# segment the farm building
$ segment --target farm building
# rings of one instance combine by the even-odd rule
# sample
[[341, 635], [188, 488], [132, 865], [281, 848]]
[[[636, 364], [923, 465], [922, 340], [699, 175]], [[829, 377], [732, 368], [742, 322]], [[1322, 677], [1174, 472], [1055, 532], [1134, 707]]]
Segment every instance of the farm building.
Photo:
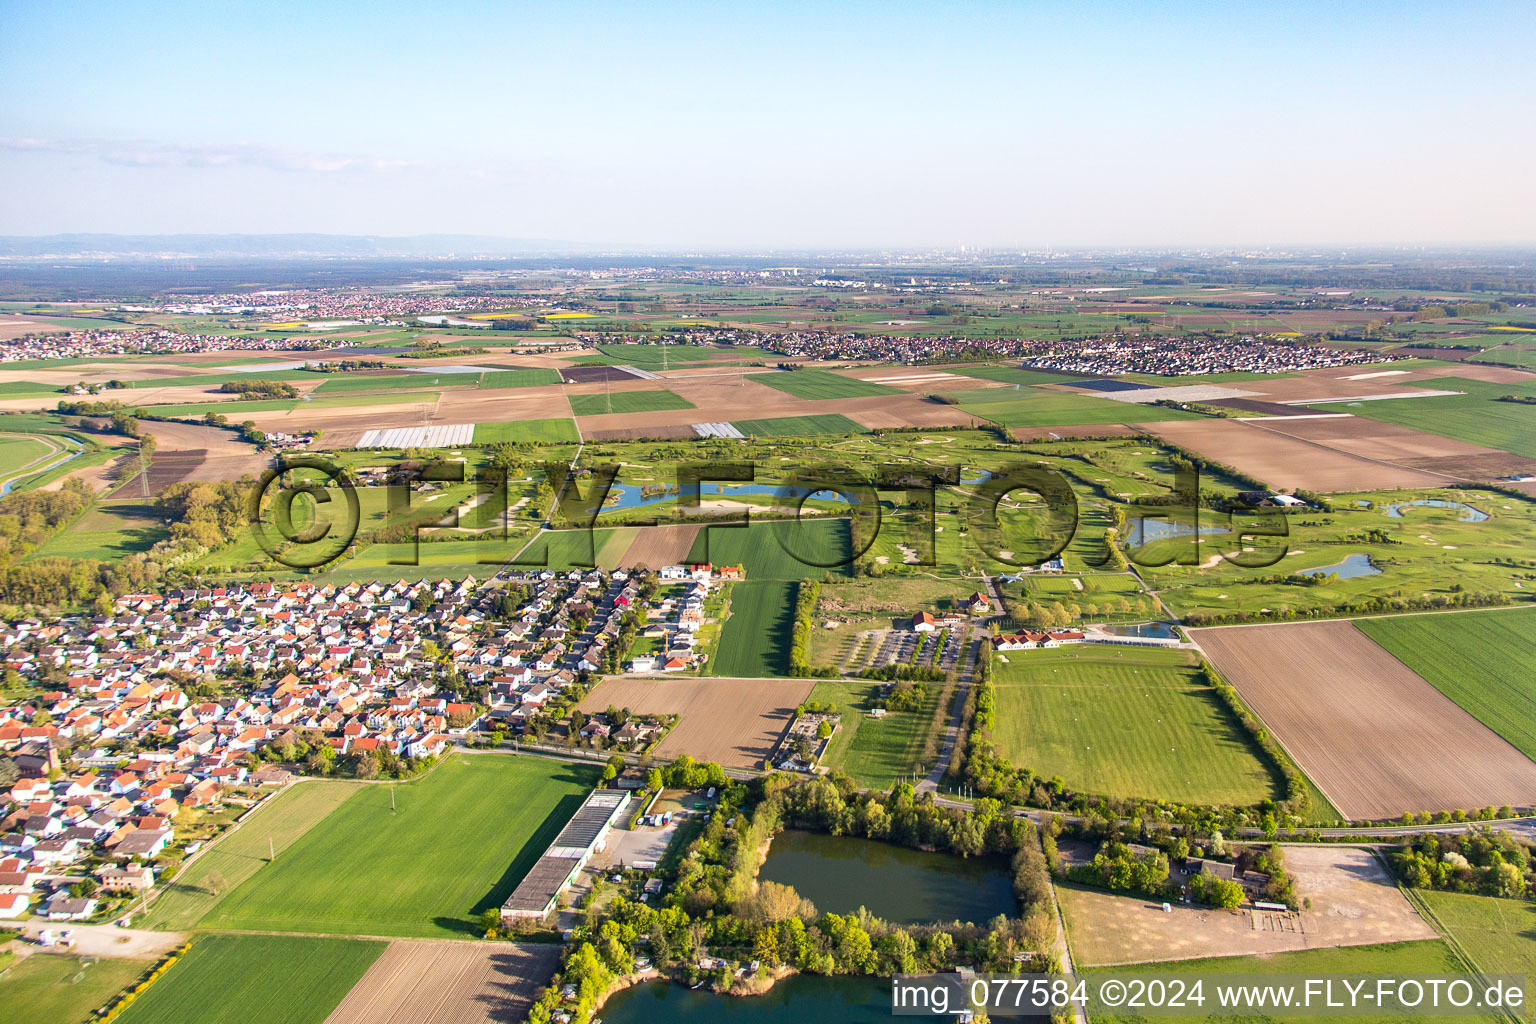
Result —
[[593, 853], [604, 848], [608, 833], [631, 799], [628, 792], [617, 790], [597, 790], [590, 795], [523, 879], [502, 907], [501, 914], [504, 921], [520, 918], [542, 918], [553, 909], [560, 895], [586, 864]]

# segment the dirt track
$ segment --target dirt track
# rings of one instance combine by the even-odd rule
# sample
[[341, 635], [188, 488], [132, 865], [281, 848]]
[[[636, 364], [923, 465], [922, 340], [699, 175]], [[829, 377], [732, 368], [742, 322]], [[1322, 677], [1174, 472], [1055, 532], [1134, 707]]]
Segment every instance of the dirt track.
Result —
[[1529, 806], [1536, 797], [1536, 764], [1347, 622], [1334, 621], [1197, 629], [1189, 633], [1339, 811], [1352, 820], [1385, 820], [1411, 812], [1480, 808], [1490, 805]]
[[815, 683], [808, 680], [689, 677], [646, 678], [619, 676], [606, 679], [581, 702], [580, 708], [588, 713], [599, 712], [612, 705], [644, 714], [679, 714], [681, 720], [652, 753], [664, 762], [684, 753], [731, 768], [760, 768], [794, 715], [794, 709], [808, 697]]
[[551, 944], [518, 945], [509, 943], [396, 941], [390, 944], [326, 1020], [326, 1024], [512, 1024], [524, 1020], [536, 990], [550, 983], [561, 947]]

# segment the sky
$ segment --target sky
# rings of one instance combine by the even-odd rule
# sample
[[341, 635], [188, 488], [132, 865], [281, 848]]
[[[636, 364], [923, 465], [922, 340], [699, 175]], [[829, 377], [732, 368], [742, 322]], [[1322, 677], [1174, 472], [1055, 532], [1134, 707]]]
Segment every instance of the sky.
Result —
[[1536, 242], [1536, 59], [1536, 4], [1296, 3], [673, 3], [273, 2], [237, 4], [4, 0], [0, 5], [0, 232], [474, 234], [659, 249], [999, 248]]

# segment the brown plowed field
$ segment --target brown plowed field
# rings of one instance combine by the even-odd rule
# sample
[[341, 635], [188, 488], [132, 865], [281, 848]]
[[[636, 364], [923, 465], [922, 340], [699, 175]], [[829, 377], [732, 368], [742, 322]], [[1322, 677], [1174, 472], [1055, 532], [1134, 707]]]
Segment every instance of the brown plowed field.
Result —
[[641, 528], [639, 534], [618, 562], [618, 567], [627, 569], [639, 566], [655, 569], [665, 565], [678, 564], [686, 560], [702, 524], [678, 524], [674, 525]]
[[610, 441], [625, 441], [645, 439], [690, 439], [698, 436], [690, 425], [677, 424], [677, 425], [624, 429], [613, 429], [583, 432], [586, 439], [593, 442]]
[[537, 990], [549, 984], [557, 965], [560, 947], [552, 944], [515, 945], [506, 943], [397, 941], [390, 944], [326, 1020], [326, 1024], [511, 1024], [524, 1020]]
[[613, 676], [604, 680], [579, 705], [584, 712], [599, 712], [609, 706], [626, 707], [641, 714], [678, 714], [681, 720], [653, 751], [657, 760], [669, 760], [686, 753], [700, 760], [714, 761], [727, 768], [758, 769], [779, 740], [794, 715], [794, 709], [808, 697], [814, 684], [811, 680]]
[[[1451, 482], [1447, 475], [1378, 462], [1274, 430], [1277, 420], [1216, 419], [1156, 422], [1132, 425], [1253, 476], [1274, 488], [1288, 490], [1303, 488], [1324, 492], [1438, 486]], [[1379, 423], [1354, 419], [1331, 421], [1342, 424], [1353, 423], [1363, 437], [1375, 433]], [[1304, 423], [1313, 421], [1284, 420], [1287, 431], [1292, 423]]]
[[1346, 621], [1333, 621], [1196, 629], [1189, 632], [1293, 757], [1341, 813], [1353, 820], [1383, 820], [1411, 811], [1477, 808], [1492, 805], [1530, 806], [1536, 793], [1536, 764]]

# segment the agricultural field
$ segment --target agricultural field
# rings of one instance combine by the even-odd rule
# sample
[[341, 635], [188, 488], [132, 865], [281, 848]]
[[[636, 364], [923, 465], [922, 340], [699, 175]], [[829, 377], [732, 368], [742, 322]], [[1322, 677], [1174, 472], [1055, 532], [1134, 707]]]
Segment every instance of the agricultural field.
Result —
[[978, 367], [953, 367], [947, 371], [961, 376], [1015, 386], [1027, 387], [1036, 385], [1065, 384], [1082, 378], [1078, 374], [1060, 373], [1017, 367], [989, 366]]
[[1459, 395], [1389, 399], [1363, 402], [1333, 403], [1312, 406], [1320, 412], [1349, 412], [1356, 416], [1393, 424], [1510, 452], [1536, 459], [1536, 405], [1497, 401], [1503, 394], [1536, 398], [1536, 383], [1495, 383], [1456, 377], [1442, 377], [1433, 382], [1435, 388], [1465, 392]]
[[581, 440], [574, 421], [567, 417], [498, 422], [476, 422], [473, 438], [476, 444], [502, 442], [519, 443], [542, 442], [554, 443], [575, 442]]
[[846, 564], [849, 559], [849, 528], [847, 519], [828, 518], [759, 522], [746, 527], [708, 527], [701, 529], [688, 557], [689, 562], [712, 562], [718, 565], [743, 565], [747, 580], [791, 580], [848, 575]]
[[193, 928], [223, 896], [246, 881], [268, 862], [269, 855], [280, 854], [354, 794], [358, 786], [330, 781], [306, 781], [268, 799], [239, 827], [227, 832], [186, 867], [153, 901], [148, 914], [140, 918], [138, 927], [169, 931], [181, 931]]
[[568, 398], [573, 416], [590, 416], [649, 412], [695, 408], [694, 404], [673, 391], [662, 390], [624, 391], [594, 394], [570, 394]]
[[560, 372], [552, 368], [536, 367], [510, 370], [490, 370], [482, 375], [479, 386], [483, 389], [500, 389], [561, 384]]
[[[1346, 620], [1190, 630], [1191, 637], [1335, 807], [1351, 820], [1386, 820], [1410, 812], [1481, 808], [1490, 805], [1529, 806], [1536, 787], [1536, 765]], [[1425, 751], [1439, 751], [1441, 755], [1426, 760]]]
[[1005, 427], [1049, 427], [1135, 423], [1171, 420], [1196, 420], [1205, 418], [1196, 413], [1153, 405], [1141, 405], [1064, 392], [1028, 387], [1017, 391], [997, 390], [959, 392], [952, 396], [959, 409]]
[[133, 985], [153, 968], [153, 961], [134, 959], [90, 959], [67, 955], [36, 954], [12, 963], [0, 975], [0, 1024], [82, 1024], [115, 1000], [121, 991]]
[[597, 778], [595, 768], [497, 754], [452, 756], [422, 779], [398, 785], [366, 785], [215, 906], [200, 922], [201, 927], [223, 930], [309, 932], [392, 936], [462, 937], [473, 932], [473, 919], [486, 908], [500, 906], [568, 819]]
[[332, 376], [315, 388], [315, 392], [328, 394], [340, 392], [381, 391], [437, 387], [478, 386], [482, 376], [480, 372], [418, 372], [414, 373], [369, 375], [356, 373], [343, 376]]
[[837, 706], [843, 716], [821, 762], [824, 767], [841, 770], [863, 787], [887, 792], [901, 777], [910, 780], [913, 775], [933, 766], [921, 763], [935, 724], [947, 723], [948, 718], [937, 714], [944, 690], [943, 683], [927, 683], [927, 696], [918, 710], [910, 712], [892, 712], [879, 719], [868, 717], [879, 695], [879, 683], [854, 679], [817, 680], [809, 699]]
[[1276, 774], [1202, 676], [1193, 657], [1185, 651], [1074, 644], [1057, 650], [997, 652], [992, 673], [997, 691], [997, 722], [993, 735], [1002, 756], [1044, 778], [1060, 777], [1074, 790], [1117, 797], [1139, 797], [1193, 804], [1249, 805], [1282, 795]]
[[125, 1024], [245, 1024], [254, 1017], [271, 1024], [321, 1024], [385, 949], [386, 942], [283, 936], [218, 934], [196, 937], [190, 950], [118, 1017]]
[[753, 377], [756, 382], [805, 400], [818, 400], [904, 394], [898, 389], [820, 370], [801, 370], [801, 371], [760, 374]]
[[841, 414], [829, 413], [801, 416], [731, 421], [734, 427], [747, 437], [810, 436], [825, 434], [866, 433], [866, 428]]
[[557, 968], [560, 946], [553, 944], [529, 944], [407, 941], [391, 943], [336, 1008], [326, 1024], [502, 1024], [524, 1020], [536, 992], [548, 983]]
[[1357, 620], [1356, 625], [1363, 633], [1531, 759], [1536, 760], [1536, 648], [1531, 641], [1536, 634], [1536, 610], [1522, 608], [1451, 615], [1416, 615]]
[[679, 722], [651, 753], [659, 763], [687, 754], [701, 761], [714, 761], [727, 768], [747, 770], [760, 768], [793, 719], [795, 708], [811, 694], [813, 684], [810, 680], [697, 677], [648, 678], [633, 676], [611, 676], [596, 686], [578, 706], [587, 713], [599, 712], [610, 706], [627, 707], [637, 714], [678, 714]]
[[64, 556], [83, 559], [115, 560], [129, 554], [146, 551], [169, 534], [152, 504], [127, 501], [103, 501], [87, 511], [68, 528], [56, 534], [36, 550], [32, 557]]
[[731, 584], [729, 614], [723, 628], [719, 648], [709, 667], [714, 674], [749, 678], [787, 675], [790, 667], [790, 652], [794, 610], [799, 584], [791, 580], [755, 579]]
[[632, 533], [615, 529], [542, 531], [511, 560], [512, 567], [548, 567], [558, 571], [573, 568], [585, 568], [600, 565], [616, 565], [634, 539]]

